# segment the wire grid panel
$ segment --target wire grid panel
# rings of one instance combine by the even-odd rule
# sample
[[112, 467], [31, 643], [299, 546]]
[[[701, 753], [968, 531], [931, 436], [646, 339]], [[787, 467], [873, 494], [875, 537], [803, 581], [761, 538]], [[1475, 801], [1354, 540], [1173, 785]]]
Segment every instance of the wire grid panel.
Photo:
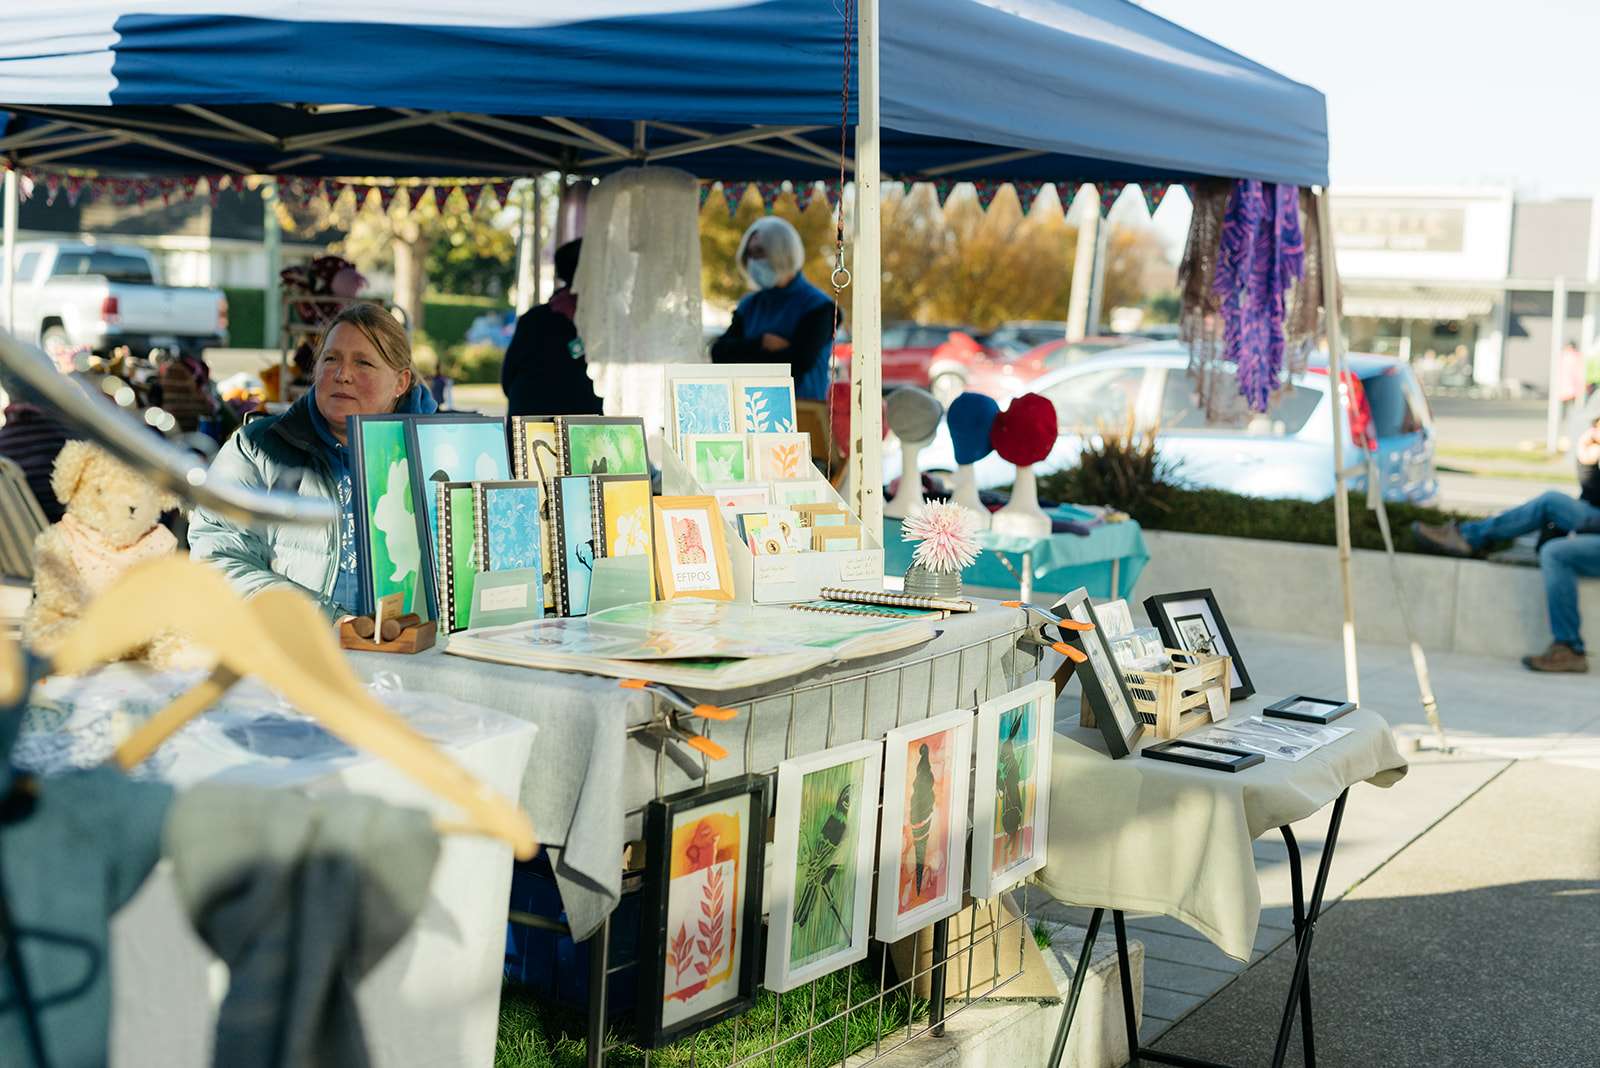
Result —
[[[729, 752], [717, 763], [695, 753], [698, 777], [687, 778], [683, 760], [670, 745], [652, 745], [656, 797], [746, 773], [773, 773], [780, 761], [853, 741], [883, 737], [889, 729], [959, 708], [975, 708], [984, 701], [1043, 676], [1043, 655], [1017, 645], [1027, 626], [895, 665], [892, 669], [866, 670], [801, 686], [737, 706], [742, 714], [724, 723], [701, 722], [702, 732]], [[943, 1023], [1021, 977], [1030, 930], [1026, 902], [1006, 893], [1009, 909], [996, 902], [974, 902], [947, 922], [958, 930], [941, 962], [918, 952], [908, 972], [889, 984], [890, 947], [878, 944], [876, 989], [855, 990], [855, 966], [846, 967], [845, 1009], [819, 1020], [816, 1003], [818, 984], [834, 980], [837, 973], [775, 997], [770, 1036], [737, 1017], [731, 1022], [733, 1059], [714, 1062], [726, 1066], [796, 1063], [807, 1065], [866, 1064], [942, 1027]], [[911, 1005], [913, 992], [926, 983], [932, 992], [952, 982], [967, 995], [935, 1022], [931, 1012], [883, 1035], [892, 1005]], [[875, 1041], [852, 1056], [819, 1061], [819, 1041], [863, 1018], [875, 1016]], [[626, 813], [630, 837], [637, 837], [643, 806]], [[706, 1032], [691, 1037], [691, 1064], [703, 1063], [699, 1045]], [[609, 976], [632, 966], [631, 962], [606, 968]], [[608, 1038], [606, 1053], [622, 1044]]]

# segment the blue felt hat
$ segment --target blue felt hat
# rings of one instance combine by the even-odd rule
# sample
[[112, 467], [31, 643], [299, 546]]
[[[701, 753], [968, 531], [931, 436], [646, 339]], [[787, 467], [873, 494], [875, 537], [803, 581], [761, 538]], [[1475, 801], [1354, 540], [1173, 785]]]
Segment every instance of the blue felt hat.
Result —
[[947, 419], [957, 464], [971, 464], [980, 461], [991, 452], [991, 428], [1000, 410], [996, 401], [987, 395], [966, 391], [954, 399], [948, 408]]

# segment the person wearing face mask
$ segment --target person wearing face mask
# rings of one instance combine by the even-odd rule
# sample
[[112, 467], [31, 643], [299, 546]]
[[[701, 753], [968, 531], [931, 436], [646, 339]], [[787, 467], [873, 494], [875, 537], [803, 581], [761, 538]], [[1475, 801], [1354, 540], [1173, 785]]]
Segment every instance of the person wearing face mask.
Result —
[[754, 222], [742, 237], [735, 260], [754, 290], [739, 303], [728, 329], [710, 348], [713, 363], [789, 363], [797, 398], [824, 401], [829, 383], [829, 360], [835, 328], [834, 302], [803, 276], [804, 249], [800, 234], [790, 223], [774, 215]]
[[200, 508], [192, 513], [189, 530], [190, 555], [218, 566], [241, 595], [249, 596], [275, 586], [291, 585], [312, 596], [331, 619], [363, 610], [358, 566], [353, 479], [347, 420], [354, 415], [431, 414], [437, 406], [414, 369], [408, 336], [392, 315], [376, 304], [357, 302], [340, 311], [323, 334], [313, 369], [314, 387], [282, 414], [253, 420], [234, 434], [218, 453], [210, 468], [211, 477], [259, 490], [290, 493], [339, 503], [340, 518], [334, 526], [280, 524], [251, 527]]

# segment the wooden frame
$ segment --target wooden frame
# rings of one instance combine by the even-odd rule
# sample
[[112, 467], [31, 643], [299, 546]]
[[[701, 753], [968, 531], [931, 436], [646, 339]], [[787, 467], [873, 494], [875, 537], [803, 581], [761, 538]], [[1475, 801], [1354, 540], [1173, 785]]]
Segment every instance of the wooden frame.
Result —
[[[1047, 680], [1027, 685], [980, 704], [976, 722], [976, 770], [973, 802], [971, 888], [973, 898], [989, 899], [1042, 868], [1046, 862], [1048, 835], [1050, 774], [1054, 728], [1055, 685]], [[997, 863], [994, 854], [998, 832], [1004, 831], [1008, 839], [1020, 833], [1026, 819], [1027, 795], [1023, 785], [1033, 786], [1031, 836], [1027, 850], [1016, 858]], [[1025, 719], [1018, 717], [1008, 726], [1005, 715], [1022, 708], [1030, 708], [1032, 761], [1024, 776], [1015, 766], [1014, 741]], [[1007, 826], [1013, 812], [1019, 820], [1015, 828]], [[1013, 733], [1002, 741], [1001, 733], [1008, 728]], [[1009, 795], [1014, 783], [1017, 796]]]
[[1075, 669], [1085, 697], [1113, 759], [1128, 756], [1144, 728], [1135, 712], [1135, 703], [1108, 641], [1100, 628], [1086, 589], [1081, 587], [1061, 597], [1051, 609], [1058, 615], [1093, 625], [1095, 629], [1085, 632], [1060, 627], [1061, 636], [1070, 644], [1088, 657], [1087, 662]]
[[[726, 539], [725, 524], [715, 498], [708, 496], [661, 496], [654, 499], [655, 557], [659, 596], [663, 601], [686, 596], [730, 602], [734, 597], [732, 566]], [[669, 529], [674, 518], [703, 519], [703, 525], [697, 524], [703, 537], [700, 547], [706, 558], [704, 562], [683, 562], [678, 559], [677, 540]], [[679, 580], [693, 578], [698, 573], [691, 570], [697, 567], [711, 569], [701, 584], [686, 588], [679, 585]], [[673, 513], [692, 513], [692, 516], [678, 516]]]
[[[972, 709], [961, 709], [890, 730], [886, 737], [883, 780], [883, 802], [880, 831], [875, 938], [893, 943], [959, 911], [964, 899], [968, 802], [974, 717]], [[918, 835], [913, 811], [915, 798], [907, 795], [908, 780], [915, 789], [918, 772], [911, 772], [911, 749], [940, 734], [947, 737], [948, 751], [942, 755], [944, 773], [942, 790], [930, 766], [926, 784], [931, 794], [924, 857], [940, 849], [944, 858], [943, 892], [902, 912], [900, 908], [907, 847], [914, 849]], [[943, 834], [934, 834], [941, 799], [945, 814]]]
[[[784, 761], [778, 767], [772, 882], [769, 898], [769, 931], [766, 954], [765, 987], [781, 993], [865, 958], [868, 948], [882, 750], [881, 741], [863, 741]], [[792, 960], [796, 919], [803, 913], [806, 921], [826, 916], [835, 920], [849, 940], [832, 952], [813, 957], [795, 965]], [[858, 764], [862, 764], [859, 783], [847, 771], [843, 790], [802, 813], [806, 780], [815, 774]], [[835, 818], [840, 816], [841, 835], [828, 850]], [[839, 855], [854, 826], [853, 854]], [[851, 892], [836, 896], [833, 889], [852, 883]], [[803, 814], [819, 825], [815, 828], [802, 828]], [[807, 878], [802, 848], [813, 872]], [[802, 830], [814, 830], [802, 844]]]
[[[1230, 693], [1233, 700], [1242, 700], [1254, 694], [1255, 690], [1224, 617], [1210, 588], [1150, 596], [1143, 603], [1152, 625], [1157, 627], [1166, 646], [1189, 652], [1225, 656], [1231, 658]], [[1204, 628], [1213, 640], [1211, 649], [1199, 647], [1193, 636], [1198, 628]], [[1214, 639], [1220, 639], [1224, 648], [1214, 648]]]
[[[765, 839], [770, 802], [769, 780], [764, 776], [743, 776], [648, 803], [644, 816], [644, 837], [648, 858], [644, 880], [639, 955], [638, 1039], [651, 1049], [748, 1010], [755, 1001], [760, 971], [761, 921]], [[699, 824], [709, 817], [724, 825], [730, 813], [739, 818], [740, 843], [734, 847], [732, 886], [741, 897], [726, 915], [720, 930], [701, 935], [699, 921], [712, 919], [691, 908], [698, 937], [690, 937], [687, 928], [671, 933], [675, 837], [684, 849], [684, 865], [700, 865], [679, 875], [686, 882], [706, 870], [702, 888], [724, 899], [729, 889], [728, 860], [711, 824], [709, 843]], [[709, 958], [720, 949], [728, 954], [726, 977], [718, 981], [725, 999], [700, 998], [706, 990], [693, 991], [693, 985], [675, 984], [669, 995], [667, 969], [692, 971], [681, 959], [684, 950]], [[727, 922], [734, 928], [728, 945], [720, 945], [715, 938], [725, 935]], [[701, 848], [714, 851], [710, 859], [698, 855]], [[669, 1011], [670, 999], [684, 1004]], [[707, 968], [715, 968], [721, 958], [712, 958]]]

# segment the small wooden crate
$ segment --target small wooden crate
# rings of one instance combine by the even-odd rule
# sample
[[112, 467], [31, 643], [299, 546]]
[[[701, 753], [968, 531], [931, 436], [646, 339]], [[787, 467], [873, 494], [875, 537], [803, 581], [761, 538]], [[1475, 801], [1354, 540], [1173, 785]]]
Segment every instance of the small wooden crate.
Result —
[[[1180, 650], [1167, 649], [1175, 668], [1169, 671], [1123, 670], [1138, 720], [1160, 740], [1172, 739], [1215, 720], [1226, 719], [1231, 705], [1230, 658], [1199, 655]], [[1095, 727], [1095, 717], [1085, 699], [1080, 706], [1080, 724]]]
[[388, 642], [378, 642], [362, 638], [356, 634], [350, 621], [340, 624], [339, 633], [341, 645], [344, 649], [352, 651], [409, 654], [425, 651], [435, 644], [438, 624], [432, 620], [404, 629], [397, 638]]

